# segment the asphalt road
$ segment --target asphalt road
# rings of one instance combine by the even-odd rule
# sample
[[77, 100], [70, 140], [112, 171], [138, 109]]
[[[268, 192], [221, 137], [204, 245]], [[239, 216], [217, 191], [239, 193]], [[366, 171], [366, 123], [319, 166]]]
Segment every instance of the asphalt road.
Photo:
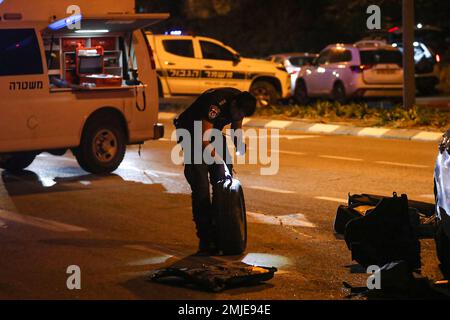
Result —
[[[260, 176], [260, 165], [237, 165], [236, 171], [244, 186], [249, 220], [249, 244], [247, 253], [244, 257], [211, 258], [193, 258], [197, 243], [191, 215], [189, 189], [184, 179], [182, 166], [172, 164], [170, 156], [174, 143], [169, 140], [170, 129], [165, 140], [146, 142], [140, 157], [137, 147], [130, 147], [123, 164], [114, 174], [104, 177], [90, 175], [81, 170], [70, 153], [60, 158], [43, 153], [24, 173], [17, 175], [1, 172], [0, 189], [0, 299], [300, 299], [344, 299], [347, 293], [343, 288], [342, 281], [364, 286], [368, 275], [353, 272], [351, 256], [344, 242], [333, 234], [332, 225], [337, 206], [345, 201], [348, 193], [371, 193], [391, 195], [393, 191], [407, 194], [412, 199], [433, 202], [433, 168], [438, 146], [434, 143], [403, 141], [343, 136], [310, 135], [281, 132], [279, 173], [273, 176]], [[173, 265], [203, 264], [241, 260], [253, 264], [278, 267], [279, 271], [273, 280], [261, 286], [235, 289], [216, 294], [148, 282], [148, 276], [152, 271]], [[433, 240], [422, 240], [423, 273], [434, 279], [440, 279]], [[67, 290], [67, 270], [72, 264], [81, 268], [81, 290]]]

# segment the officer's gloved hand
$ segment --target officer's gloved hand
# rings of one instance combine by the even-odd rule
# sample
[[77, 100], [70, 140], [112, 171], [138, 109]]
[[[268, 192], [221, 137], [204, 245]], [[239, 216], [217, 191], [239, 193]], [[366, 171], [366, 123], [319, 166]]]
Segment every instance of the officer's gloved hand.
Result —
[[245, 143], [235, 144], [236, 149], [236, 153], [238, 156], [242, 156], [246, 154], [247, 149], [247, 145]]
[[243, 136], [238, 136], [234, 137], [234, 145], [236, 149], [236, 154], [239, 155], [244, 155], [246, 154], [247, 146], [244, 141], [242, 137]]

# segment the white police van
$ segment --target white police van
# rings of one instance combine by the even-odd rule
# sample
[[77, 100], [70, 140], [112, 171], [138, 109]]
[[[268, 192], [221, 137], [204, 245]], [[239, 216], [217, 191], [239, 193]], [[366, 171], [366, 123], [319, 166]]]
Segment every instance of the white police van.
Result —
[[214, 39], [199, 36], [177, 35], [170, 34], [166, 35], [155, 35], [147, 32], [147, 37], [154, 51], [158, 75], [160, 95], [165, 97], [181, 95], [198, 95], [209, 89], [217, 87], [231, 87], [250, 92], [256, 97], [260, 106], [265, 106], [275, 102], [281, 98], [288, 98], [291, 93], [291, 86], [290, 77], [285, 68], [272, 62], [262, 60], [243, 58], [233, 49]]
[[40, 152], [48, 152], [60, 156], [71, 149], [82, 168], [89, 172], [101, 174], [114, 171], [123, 159], [127, 144], [139, 144], [150, 139], [159, 139], [163, 134], [164, 128], [158, 122], [158, 95], [156, 69], [147, 40], [141, 29], [166, 18], [168, 14], [134, 14], [134, 1], [77, 1], [79, 12], [67, 15], [67, 9], [73, 2], [66, 0], [52, 1], [48, 0], [33, 4], [26, 0], [4, 0], [0, 6], [0, 169], [19, 170], [28, 167]]

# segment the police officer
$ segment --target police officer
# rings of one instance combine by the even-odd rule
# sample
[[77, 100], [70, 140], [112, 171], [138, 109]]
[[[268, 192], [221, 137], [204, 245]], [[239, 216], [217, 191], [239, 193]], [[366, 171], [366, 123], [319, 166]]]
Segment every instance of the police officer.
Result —
[[[242, 129], [242, 122], [244, 117], [252, 116], [256, 109], [256, 100], [250, 93], [241, 91], [234, 88], [219, 88], [206, 91], [187, 109], [174, 122], [176, 128], [188, 130], [191, 136], [190, 161], [186, 163], [184, 173], [192, 191], [192, 204], [193, 216], [199, 240], [199, 246], [198, 255], [211, 255], [217, 252], [214, 236], [210, 190], [210, 182], [213, 186], [219, 181], [225, 179], [227, 175], [232, 176], [232, 161], [226, 146], [225, 138], [223, 137], [223, 148], [216, 150], [212, 147], [211, 140], [204, 137], [206, 133], [214, 129], [222, 131], [225, 126], [231, 124], [231, 129], [235, 130]], [[196, 163], [194, 158], [195, 148], [193, 139], [201, 139], [201, 161]], [[205, 149], [215, 160], [213, 164], [208, 165], [203, 156]], [[195, 122], [201, 127], [202, 137], [196, 137], [194, 133]], [[235, 141], [235, 145], [239, 145], [240, 141]], [[187, 148], [183, 147], [186, 154]]]

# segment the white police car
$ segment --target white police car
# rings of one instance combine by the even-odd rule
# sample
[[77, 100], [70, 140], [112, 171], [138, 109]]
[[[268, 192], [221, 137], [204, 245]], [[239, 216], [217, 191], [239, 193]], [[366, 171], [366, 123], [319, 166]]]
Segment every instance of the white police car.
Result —
[[281, 98], [288, 98], [291, 94], [291, 86], [290, 77], [284, 67], [268, 61], [253, 59], [243, 58], [233, 49], [214, 39], [197, 36], [175, 35], [154, 35], [147, 32], [147, 37], [153, 50], [155, 57], [161, 96], [192, 95], [198, 95], [211, 88], [224, 87], [233, 87], [243, 91], [249, 91], [256, 97], [260, 106], [264, 106], [274, 103]]

